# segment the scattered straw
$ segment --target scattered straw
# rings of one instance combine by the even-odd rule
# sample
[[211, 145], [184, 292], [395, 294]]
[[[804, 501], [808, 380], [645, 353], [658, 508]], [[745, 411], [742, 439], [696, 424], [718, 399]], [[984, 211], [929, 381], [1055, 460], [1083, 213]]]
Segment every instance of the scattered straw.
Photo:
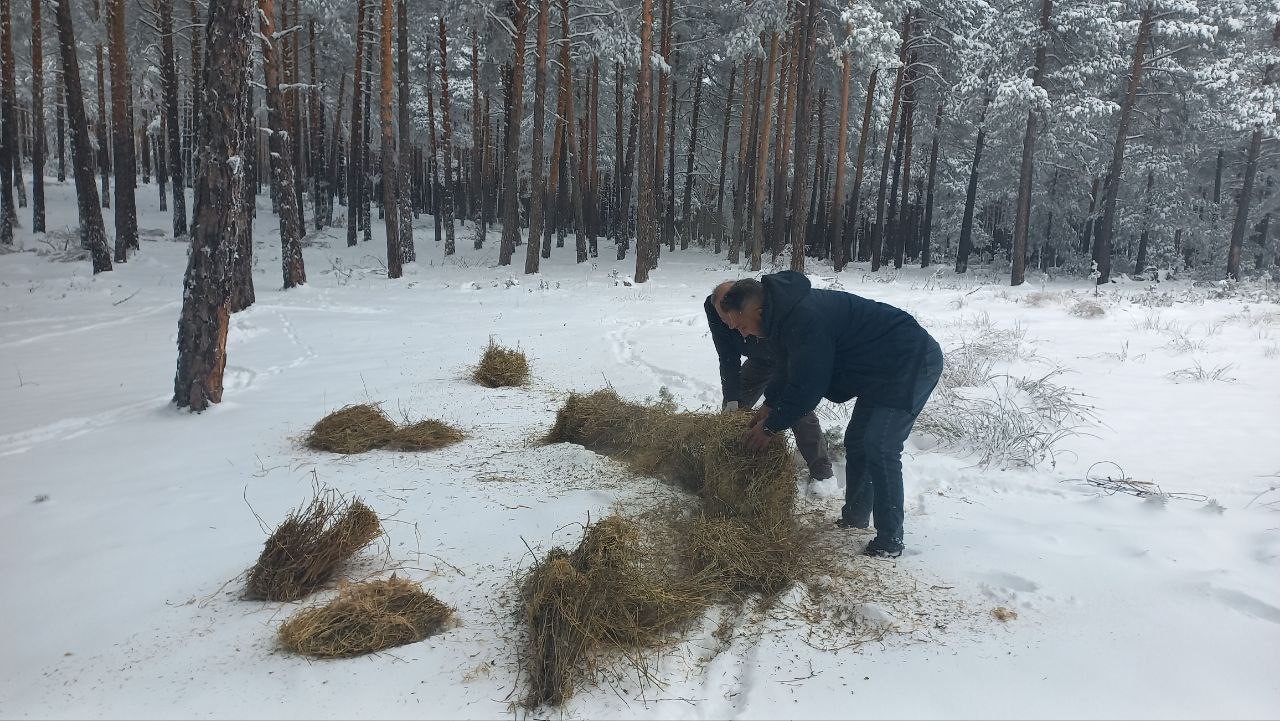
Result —
[[250, 569], [245, 596], [251, 600], [292, 601], [308, 595], [332, 580], [343, 563], [381, 534], [381, 524], [376, 514], [358, 498], [346, 498], [332, 489], [318, 489], [309, 504], [292, 512], [269, 536], [255, 565]]
[[286, 649], [299, 653], [324, 658], [351, 657], [419, 641], [441, 630], [453, 611], [417, 584], [394, 576], [388, 579], [341, 586], [339, 596], [325, 605], [301, 610], [286, 621], [279, 630], [279, 640]]
[[480, 361], [472, 372], [472, 380], [481, 385], [489, 388], [523, 386], [529, 379], [529, 363], [523, 352], [498, 345], [491, 338]]
[[304, 442], [309, 448], [345, 454], [353, 454], [381, 448], [402, 451], [430, 451], [458, 443], [466, 437], [461, 431], [438, 420], [429, 419], [399, 427], [387, 417], [377, 404], [359, 404], [345, 407], [326, 416], [313, 427]]
[[1001, 606], [993, 609], [992, 614], [993, 617], [1002, 622], [1007, 622], [1018, 618], [1017, 612], [1006, 607]]

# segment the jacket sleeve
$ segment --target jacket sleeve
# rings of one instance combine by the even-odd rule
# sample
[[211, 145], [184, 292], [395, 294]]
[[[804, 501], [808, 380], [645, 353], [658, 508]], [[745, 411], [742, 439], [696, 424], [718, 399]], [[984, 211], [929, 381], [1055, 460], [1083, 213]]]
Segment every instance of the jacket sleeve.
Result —
[[719, 369], [723, 395], [722, 404], [740, 400], [740, 383], [741, 357], [738, 346], [732, 335], [734, 331], [721, 320], [713, 305], [713, 299], [709, 296], [704, 303], [704, 309], [706, 313], [712, 339], [718, 355]]
[[778, 342], [785, 354], [785, 374], [779, 369], [766, 392], [766, 401], [773, 409], [764, 425], [768, 430], [776, 432], [792, 427], [798, 419], [815, 409], [830, 385], [834, 361], [834, 344], [818, 318], [808, 312], [795, 312]]

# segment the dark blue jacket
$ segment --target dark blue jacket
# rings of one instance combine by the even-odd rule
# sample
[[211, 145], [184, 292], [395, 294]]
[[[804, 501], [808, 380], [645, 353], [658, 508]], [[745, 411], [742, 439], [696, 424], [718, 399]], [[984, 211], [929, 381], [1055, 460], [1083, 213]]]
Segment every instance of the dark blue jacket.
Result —
[[773, 366], [775, 359], [768, 339], [751, 337], [746, 339], [737, 331], [727, 326], [721, 319], [714, 306], [714, 295], [709, 295], [705, 301], [704, 306], [713, 342], [718, 356], [723, 398], [722, 404], [732, 401], [741, 401], [741, 390], [740, 377], [742, 356]]
[[762, 276], [764, 292], [762, 332], [770, 340], [779, 368], [765, 391], [766, 402], [773, 410], [765, 425], [774, 432], [789, 428], [802, 416], [814, 410], [822, 397], [838, 403], [857, 397], [859, 402], [910, 410], [911, 390], [931, 338], [909, 313], [892, 306], [844, 292], [811, 288], [809, 280], [801, 273], [786, 271]]

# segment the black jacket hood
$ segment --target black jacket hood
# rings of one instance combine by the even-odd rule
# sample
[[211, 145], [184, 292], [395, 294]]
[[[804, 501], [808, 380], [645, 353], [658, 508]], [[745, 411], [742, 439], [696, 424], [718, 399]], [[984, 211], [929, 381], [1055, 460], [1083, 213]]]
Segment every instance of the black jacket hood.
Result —
[[762, 276], [763, 294], [763, 308], [762, 329], [766, 338], [779, 338], [780, 328], [797, 306], [811, 291], [811, 283], [804, 274], [794, 271], [783, 271]]

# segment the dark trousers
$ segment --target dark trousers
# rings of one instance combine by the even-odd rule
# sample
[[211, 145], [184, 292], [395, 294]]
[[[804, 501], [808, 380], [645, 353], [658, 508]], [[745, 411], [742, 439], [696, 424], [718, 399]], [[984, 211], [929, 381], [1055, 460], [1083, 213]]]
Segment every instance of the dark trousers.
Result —
[[[798, 450], [806, 463], [813, 478], [822, 479], [831, 477], [832, 469], [821, 427], [815, 414], [810, 412], [798, 420], [792, 428]], [[761, 396], [773, 372], [772, 364], [749, 358], [743, 363], [740, 375], [741, 398], [738, 406], [745, 409], [753, 408]]]
[[898, 543], [902, 542], [904, 517], [904, 496], [901, 455], [904, 444], [918, 415], [938, 383], [943, 364], [943, 354], [937, 343], [931, 338], [923, 361], [912, 386], [912, 408], [908, 410], [872, 405], [857, 401], [845, 435], [846, 459], [846, 500], [841, 514], [848, 523], [867, 528], [873, 514], [877, 537]]

